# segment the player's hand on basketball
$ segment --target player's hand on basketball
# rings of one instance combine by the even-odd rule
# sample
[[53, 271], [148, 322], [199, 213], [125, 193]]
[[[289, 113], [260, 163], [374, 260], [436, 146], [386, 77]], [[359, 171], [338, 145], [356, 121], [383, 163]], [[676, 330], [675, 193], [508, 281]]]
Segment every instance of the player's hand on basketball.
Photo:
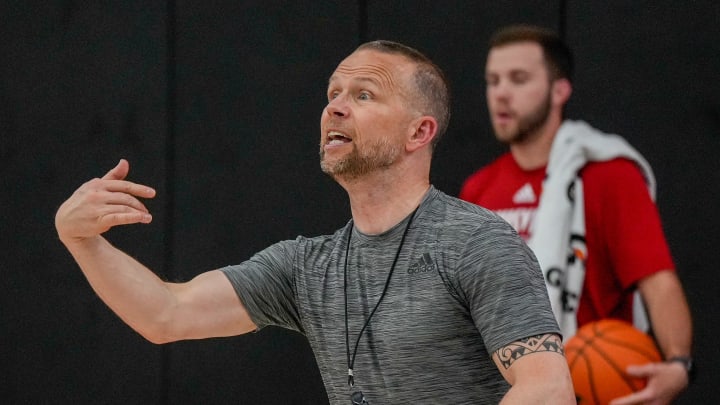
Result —
[[659, 362], [661, 363], [651, 363], [643, 365], [629, 366], [626, 371], [630, 376], [641, 378], [647, 378], [647, 384], [644, 389], [627, 396], [612, 401], [609, 405], [626, 405], [635, 404], [664, 405], [671, 404], [674, 399], [686, 388], [689, 382], [687, 373], [683, 366], [678, 363]]
[[59, 237], [65, 243], [80, 241], [102, 234], [114, 226], [137, 223], [149, 223], [153, 218], [139, 198], [151, 198], [155, 196], [155, 190], [147, 186], [125, 180], [129, 171], [129, 163], [123, 159], [101, 178], [96, 178], [87, 182], [77, 189], [72, 196], [61, 205], [56, 214], [55, 223]]

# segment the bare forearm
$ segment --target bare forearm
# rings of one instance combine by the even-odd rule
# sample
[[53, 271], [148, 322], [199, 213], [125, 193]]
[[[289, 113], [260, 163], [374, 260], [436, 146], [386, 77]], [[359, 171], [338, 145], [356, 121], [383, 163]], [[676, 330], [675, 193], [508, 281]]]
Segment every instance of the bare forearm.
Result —
[[101, 236], [64, 243], [80, 267], [95, 292], [123, 321], [149, 340], [158, 343], [166, 341], [163, 331], [169, 309], [175, 304], [175, 300], [163, 281], [142, 264], [113, 246]]
[[691, 354], [692, 338], [692, 329], [689, 312], [678, 308], [668, 307], [658, 314], [652, 317], [653, 330], [662, 352], [665, 358], [677, 356], [687, 356]]
[[690, 354], [692, 342], [692, 323], [689, 308], [681, 285], [674, 272], [662, 272], [640, 285], [641, 293], [647, 305], [653, 330], [663, 355], [667, 358], [675, 356], [686, 356]]

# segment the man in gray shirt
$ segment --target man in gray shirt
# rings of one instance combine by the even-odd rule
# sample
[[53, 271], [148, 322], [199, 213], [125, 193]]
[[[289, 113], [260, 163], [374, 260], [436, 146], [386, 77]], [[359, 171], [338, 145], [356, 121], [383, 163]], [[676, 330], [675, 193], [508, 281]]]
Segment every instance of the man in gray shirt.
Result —
[[243, 334], [271, 324], [296, 330], [306, 335], [315, 354], [331, 403], [381, 404], [414, 403], [532, 403], [569, 404], [575, 402], [558, 328], [551, 311], [545, 286], [535, 258], [509, 225], [485, 209], [457, 200], [433, 188], [428, 181], [433, 148], [447, 127], [449, 116], [448, 86], [439, 68], [416, 50], [394, 42], [376, 41], [363, 44], [340, 63], [328, 82], [328, 103], [321, 116], [320, 167], [348, 191], [353, 219], [332, 235], [276, 243], [239, 265], [208, 271], [185, 283], [165, 283], [150, 270], [110, 244], [101, 234], [116, 225], [151, 222], [152, 217], [139, 199], [155, 197], [153, 188], [126, 181], [130, 166], [124, 159], [102, 178], [86, 182], [59, 209], [55, 219], [58, 234], [101, 299], [130, 326], [153, 343]]

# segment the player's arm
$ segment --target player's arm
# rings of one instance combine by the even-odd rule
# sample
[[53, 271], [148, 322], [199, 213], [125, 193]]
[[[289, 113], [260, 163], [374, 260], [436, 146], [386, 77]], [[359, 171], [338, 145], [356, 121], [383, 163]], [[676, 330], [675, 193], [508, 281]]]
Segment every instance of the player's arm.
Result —
[[182, 339], [232, 335], [254, 330], [255, 326], [250, 319], [227, 278], [219, 271], [205, 273], [184, 284], [165, 283], [145, 266], [110, 244], [101, 234], [114, 226], [136, 223], [148, 223], [152, 218], [138, 198], [152, 198], [155, 193], [151, 188], [124, 180], [129, 170], [128, 163], [123, 160], [101, 179], [94, 179], [81, 186], [58, 210], [55, 221], [59, 237], [75, 259], [94, 290], [107, 305], [122, 319], [151, 342], [160, 343]]
[[568, 367], [564, 354], [561, 338], [555, 334], [546, 334], [530, 337], [514, 342], [499, 349], [493, 354], [493, 360], [503, 376], [510, 383], [511, 387], [500, 404], [575, 404], [576, 400]]
[[628, 287], [636, 283], [647, 309], [654, 334], [665, 357], [689, 356], [692, 342], [692, 328], [690, 310], [681, 284], [674, 270], [669, 248], [664, 235], [658, 210], [646, 188], [642, 174], [633, 163], [623, 160], [618, 160], [609, 164], [595, 166], [596, 171], [587, 174], [595, 177], [588, 178], [586, 190], [595, 193], [599, 206], [602, 211], [603, 233], [615, 273], [623, 287]]
[[670, 358], [678, 356], [690, 356], [692, 340], [692, 323], [689, 309], [682, 286], [675, 272], [669, 270], [656, 273], [641, 280], [638, 284], [638, 288], [645, 303], [648, 311], [655, 336], [665, 357]]
[[[597, 210], [601, 212], [606, 243], [616, 275], [624, 286], [636, 285], [645, 303], [654, 334], [665, 358], [690, 355], [692, 335], [692, 328], [689, 309], [681, 284], [672, 268], [672, 261], [662, 229], [659, 213], [647, 189], [641, 172], [633, 163], [620, 159], [609, 164], [593, 166], [584, 174], [586, 197], [586, 204], [596, 204]], [[613, 405], [624, 405], [640, 403], [669, 403], [688, 385], [688, 376], [681, 362], [659, 362], [628, 367], [627, 372], [636, 377], [647, 378], [648, 383], [644, 389], [613, 401]], [[596, 195], [590, 203], [591, 192]]]
[[[692, 333], [692, 326], [690, 313], [681, 284], [674, 271], [669, 270], [659, 272], [644, 278], [638, 284], [638, 288], [645, 303], [650, 319], [654, 334], [665, 359], [670, 359], [676, 357], [689, 357], [691, 353]], [[688, 386], [690, 377], [688, 371], [682, 363], [671, 361], [630, 366], [627, 370], [630, 375], [648, 379], [648, 384], [644, 389], [611, 402], [614, 405], [627, 405], [639, 403], [670, 403]]]

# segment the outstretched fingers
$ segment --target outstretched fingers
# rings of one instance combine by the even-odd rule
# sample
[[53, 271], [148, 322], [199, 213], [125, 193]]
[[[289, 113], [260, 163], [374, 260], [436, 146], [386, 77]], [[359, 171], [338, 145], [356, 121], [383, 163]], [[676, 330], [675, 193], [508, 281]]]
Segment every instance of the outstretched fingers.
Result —
[[113, 181], [107, 182], [102, 186], [98, 187], [112, 193], [112, 198], [108, 198], [108, 202], [112, 203], [114, 199], [124, 196], [117, 201], [117, 203], [129, 203], [131, 198], [139, 203], [137, 199], [132, 197], [147, 198], [154, 198], [157, 192], [152, 188], [148, 186], [123, 180], [115, 180]]
[[155, 190], [149, 187], [131, 182], [125, 180], [129, 172], [129, 163], [126, 159], [121, 159], [116, 166], [108, 171], [100, 180], [115, 180], [108, 183], [107, 188], [110, 191], [116, 191], [126, 193], [144, 198], [151, 198], [155, 196]]
[[146, 212], [148, 211], [140, 201], [132, 197], [147, 198], [152, 198], [156, 196], [156, 191], [150, 187], [125, 180], [129, 172], [129, 162], [121, 158], [117, 165], [106, 173], [100, 180], [96, 179], [91, 181], [86, 184], [91, 190], [104, 190], [113, 193], [112, 198], [108, 198], [107, 203], [111, 204], [128, 205], [136, 209]]
[[56, 215], [56, 227], [61, 238], [66, 241], [77, 241], [96, 236], [105, 232], [114, 226], [138, 223], [149, 223], [153, 220], [151, 214], [141, 199], [154, 198], [157, 192], [151, 187], [125, 180], [128, 174], [129, 168], [128, 162], [122, 158], [118, 164], [101, 178], [96, 178], [87, 182], [77, 189], [73, 195], [61, 205]]
[[148, 209], [139, 210], [126, 205], [117, 205], [113, 206], [108, 206], [112, 208], [97, 217], [98, 224], [100, 229], [106, 230], [114, 226], [138, 223], [150, 223], [152, 220], [152, 215], [146, 210]]
[[152, 221], [152, 217], [147, 208], [139, 198], [153, 198], [156, 193], [153, 188], [143, 185], [123, 180], [98, 180], [92, 180], [88, 186], [89, 190], [88, 201], [91, 205], [98, 207], [97, 221], [100, 228], [105, 230], [117, 225], [125, 225], [135, 223], [148, 223]]

